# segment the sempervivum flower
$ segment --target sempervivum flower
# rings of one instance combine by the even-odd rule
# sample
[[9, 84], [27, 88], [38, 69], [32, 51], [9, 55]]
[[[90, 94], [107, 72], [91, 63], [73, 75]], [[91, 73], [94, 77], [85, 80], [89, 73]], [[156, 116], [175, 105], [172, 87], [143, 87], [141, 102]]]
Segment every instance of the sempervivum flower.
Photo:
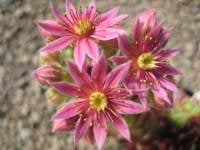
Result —
[[96, 61], [98, 60], [99, 56], [99, 52], [98, 47], [95, 40], [102, 40], [104, 41], [116, 38], [118, 35], [118, 33], [125, 33], [125, 31], [119, 28], [118, 23], [119, 25], [120, 21], [127, 17], [127, 15], [121, 15], [117, 17], [116, 16], [120, 8], [115, 8], [105, 13], [101, 14], [97, 13], [95, 4], [95, 0], [92, 0], [88, 7], [84, 11], [80, 10], [76, 10], [72, 3], [68, 0], [67, 0], [66, 5], [66, 13], [63, 15], [51, 5], [51, 9], [56, 18], [56, 21], [42, 21], [38, 22], [38, 26], [43, 29], [52, 34], [57, 36], [57, 39], [49, 43], [40, 50], [45, 51], [55, 51], [60, 50], [71, 44], [75, 44], [74, 53], [75, 62], [79, 67], [81, 69], [86, 54], [91, 58]]
[[51, 85], [58, 91], [71, 96], [76, 97], [76, 99], [68, 103], [59, 110], [56, 113], [52, 118], [53, 122], [53, 131], [67, 131], [75, 129], [75, 143], [83, 136], [87, 138], [92, 142], [96, 141], [99, 150], [101, 149], [105, 140], [107, 133], [107, 123], [112, 124], [121, 134], [125, 138], [129, 141], [131, 141], [129, 130], [127, 125], [121, 114], [135, 114], [140, 113], [146, 111], [146, 109], [142, 105], [132, 101], [127, 100], [129, 93], [126, 89], [122, 88], [119, 84], [124, 76], [128, 68], [128, 63], [123, 64], [118, 66], [107, 74], [107, 66], [104, 58], [102, 57], [92, 68], [89, 74], [87, 69], [83, 69], [82, 73], [74, 63], [68, 62], [69, 71], [72, 77], [76, 84], [64, 82], [52, 83]]
[[[160, 49], [166, 44], [169, 36], [170, 30], [164, 30], [161, 23], [157, 23], [156, 20], [154, 10], [150, 10], [145, 12], [138, 16], [133, 30], [133, 42], [129, 43], [125, 36], [120, 36], [118, 39], [119, 46], [122, 51], [126, 56], [115, 56], [111, 59], [118, 64], [126, 63], [128, 61], [133, 61], [129, 66], [129, 71], [126, 78], [125, 85], [129, 88], [133, 88], [136, 90], [144, 90], [150, 88], [151, 92], [156, 96], [164, 100], [168, 103], [171, 104], [172, 99], [168, 95], [168, 90], [173, 91], [177, 91], [177, 87], [168, 76], [176, 75], [181, 73], [169, 64], [168, 59], [176, 54], [180, 50], [176, 48], [165, 50]], [[138, 95], [144, 105], [146, 105], [147, 101], [147, 92], [142, 92]]]

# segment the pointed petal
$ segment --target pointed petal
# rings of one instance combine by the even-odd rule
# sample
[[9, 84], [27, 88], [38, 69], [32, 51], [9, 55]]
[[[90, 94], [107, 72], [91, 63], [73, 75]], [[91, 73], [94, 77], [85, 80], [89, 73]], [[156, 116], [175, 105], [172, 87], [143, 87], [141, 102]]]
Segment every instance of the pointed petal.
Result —
[[92, 37], [99, 40], [105, 41], [113, 39], [118, 37], [118, 35], [117, 28], [115, 31], [111, 30], [108, 28], [103, 28], [99, 29], [96, 29], [92, 35], [90, 36]]
[[117, 117], [113, 116], [112, 115], [113, 119], [113, 123], [114, 127], [118, 130], [121, 135], [130, 142], [131, 142], [130, 132], [129, 131], [128, 126], [124, 119], [120, 116]]
[[74, 6], [71, 2], [71, 0], [66, 0], [66, 8], [65, 8], [68, 13], [71, 11], [76, 11], [75, 7]]
[[63, 26], [60, 25], [55, 22], [43, 21], [41, 21], [36, 24], [45, 30], [53, 34], [54, 35], [60, 36], [64, 36], [68, 34], [68, 33]]
[[99, 24], [99, 27], [110, 27], [120, 23], [120, 21], [128, 17], [128, 15], [124, 14], [122, 15], [120, 15], [114, 18], [112, 18], [108, 20], [104, 21]]
[[[163, 25], [163, 22], [161, 22], [153, 28], [152, 29], [148, 34], [150, 37], [156, 38], [157, 35], [158, 37], [158, 35], [162, 29]], [[148, 39], [147, 41], [149, 41]]]
[[118, 38], [118, 42], [120, 50], [126, 55], [129, 56], [134, 52], [130, 52], [134, 50], [133, 49], [131, 45], [128, 41], [125, 36], [119, 36]]
[[91, 0], [88, 6], [89, 7], [96, 9], [96, 0]]
[[81, 117], [80, 117], [76, 125], [75, 131], [75, 135], [74, 140], [76, 144], [85, 133], [86, 133], [90, 126], [91, 120], [92, 120], [91, 117], [85, 118], [83, 116]]
[[171, 48], [173, 49], [165, 50], [161, 51], [158, 55], [159, 56], [162, 58], [166, 59], [167, 58], [175, 56], [179, 51], [180, 53], [180, 49], [178, 48]]
[[146, 108], [142, 105], [138, 103], [127, 100], [112, 100], [112, 101], [111, 105], [115, 108], [118, 113], [123, 114], [136, 114], [144, 112], [148, 110], [147, 108]]
[[60, 38], [59, 38], [49, 43], [45, 46], [40, 49], [40, 51], [56, 51], [64, 49], [66, 47], [72, 43], [75, 39], [73, 37], [65, 36]]
[[137, 19], [134, 25], [133, 30], [133, 38], [135, 42], [135, 44], [137, 44], [141, 41], [142, 37], [142, 27], [140, 26], [142, 26], [139, 19]]
[[164, 90], [161, 86], [157, 85], [159, 86], [153, 85], [152, 88], [152, 92], [158, 97], [162, 99], [168, 103], [169, 104], [171, 104], [171, 100], [169, 98], [167, 93], [165, 89]]
[[96, 143], [99, 150], [101, 150], [105, 141], [107, 133], [106, 131], [105, 122], [105, 118], [103, 114], [99, 114], [101, 115], [98, 120], [94, 122], [93, 131]]
[[120, 7], [116, 7], [112, 9], [100, 15], [102, 16], [100, 17], [102, 22], [103, 21], [104, 21], [111, 18], [115, 17], [119, 11]]
[[183, 73], [174, 67], [168, 64], [164, 63], [162, 63], [161, 65], [160, 63], [160, 67], [159, 70], [164, 73], [170, 75], [178, 75]]
[[60, 92], [66, 95], [75, 96], [85, 96], [81, 91], [80, 87], [75, 85], [71, 83], [65, 82], [53, 82], [55, 83], [51, 83], [50, 85]]
[[124, 77], [127, 73], [128, 69], [130, 65], [130, 63], [126, 63], [121, 65], [120, 65], [115, 68], [108, 74], [107, 74], [104, 87], [106, 88], [107, 87], [114, 87], [118, 85], [120, 81], [124, 79]]
[[99, 50], [97, 44], [91, 39], [84, 39], [80, 40], [82, 41], [81, 45], [82, 43], [82, 49], [84, 49], [89, 57], [96, 61], [99, 59]]
[[81, 69], [82, 71], [82, 67], [84, 62], [86, 51], [86, 49], [84, 49], [82, 44], [83, 44], [82, 40], [78, 40], [80, 41], [77, 41], [74, 52], [74, 58], [77, 65], [80, 71]]
[[102, 55], [100, 59], [95, 65], [94, 64], [92, 71], [91, 76], [94, 81], [98, 83], [102, 83], [105, 78], [105, 76], [107, 72], [107, 65], [104, 57]]
[[53, 122], [52, 132], [61, 131], [69, 131], [73, 129], [74, 129], [75, 125], [75, 123], [77, 120], [76, 116], [75, 118], [71, 118], [66, 120], [65, 119], [61, 119], [55, 120]]
[[122, 64], [127, 62], [128, 60], [126, 57], [122, 56], [112, 56], [111, 59], [113, 61], [118, 65]]
[[53, 115], [52, 120], [61, 119], [68, 119], [77, 115], [81, 113], [83, 110], [86, 104], [86, 100], [74, 100], [70, 102], [69, 102], [60, 109]]
[[64, 22], [66, 22], [64, 23], [68, 22], [65, 16], [58, 11], [52, 4], [50, 1], [50, 6], [51, 10], [55, 17], [56, 17], [57, 21]]
[[178, 89], [176, 85], [172, 82], [165, 78], [160, 78], [159, 81], [163, 87], [164, 87], [174, 92], [178, 92]]
[[80, 71], [77, 66], [73, 63], [69, 61], [67, 63], [69, 72], [71, 75], [71, 76], [76, 83], [80, 85], [84, 85], [84, 86], [89, 84], [90, 82], [90, 78], [86, 72], [80, 72]]

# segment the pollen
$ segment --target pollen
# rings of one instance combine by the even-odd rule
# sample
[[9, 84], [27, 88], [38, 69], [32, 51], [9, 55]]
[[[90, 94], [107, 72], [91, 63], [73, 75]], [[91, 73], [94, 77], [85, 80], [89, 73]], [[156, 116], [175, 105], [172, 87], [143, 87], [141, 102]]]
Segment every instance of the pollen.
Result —
[[108, 101], [107, 103], [107, 99], [104, 93], [100, 92], [94, 92], [90, 95], [89, 99], [89, 102], [90, 106], [98, 111], [103, 110], [106, 108]]
[[147, 52], [148, 53], [144, 53], [139, 56], [137, 60], [137, 64], [139, 68], [145, 70], [152, 69], [156, 67], [156, 62], [154, 57], [151, 53]]
[[92, 30], [93, 28], [91, 24], [88, 20], [84, 19], [86, 20], [80, 20], [75, 24], [74, 29], [75, 33], [80, 36], [83, 36], [89, 34]]

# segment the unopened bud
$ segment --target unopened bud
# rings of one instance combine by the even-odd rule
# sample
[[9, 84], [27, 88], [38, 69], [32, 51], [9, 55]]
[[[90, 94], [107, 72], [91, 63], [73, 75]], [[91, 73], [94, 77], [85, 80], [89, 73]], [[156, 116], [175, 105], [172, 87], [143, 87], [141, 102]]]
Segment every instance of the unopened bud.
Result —
[[68, 58], [73, 58], [73, 48], [69, 46], [64, 50], [64, 55]]
[[48, 86], [50, 82], [55, 82], [62, 81], [63, 79], [63, 72], [62, 68], [61, 68], [56, 65], [47, 65], [40, 67], [33, 72], [33, 76], [36, 78], [39, 83], [43, 85]]
[[152, 10], [150, 10], [140, 13], [137, 17], [137, 18], [142, 26], [142, 30], [143, 36], [146, 36], [150, 31], [156, 24], [156, 12], [153, 8]]
[[61, 104], [62, 103], [64, 99], [63, 95], [56, 91], [55, 89], [51, 88], [47, 90], [45, 94], [47, 101], [52, 104], [57, 105]]
[[61, 60], [61, 55], [59, 51], [54, 51], [56, 52], [41, 52], [40, 55], [40, 62], [43, 64], [48, 64], [56, 62], [58, 63], [61, 62], [62, 58]]

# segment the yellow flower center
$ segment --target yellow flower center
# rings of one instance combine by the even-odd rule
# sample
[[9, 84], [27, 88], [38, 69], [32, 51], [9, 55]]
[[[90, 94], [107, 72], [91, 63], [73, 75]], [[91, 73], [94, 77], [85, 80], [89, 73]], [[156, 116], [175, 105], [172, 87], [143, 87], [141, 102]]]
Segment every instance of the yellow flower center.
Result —
[[91, 23], [87, 20], [81, 20], [79, 21], [78, 21], [74, 27], [74, 30], [77, 35], [85, 35], [91, 32], [92, 28], [92, 27]]
[[103, 94], [105, 93], [99, 92], [95, 92], [91, 94], [89, 98], [89, 102], [90, 106], [99, 111], [102, 110], [104, 110], [106, 108], [107, 104], [107, 99], [105, 95]]
[[137, 64], [140, 69], [142, 69], [146, 70], [154, 68], [156, 66], [156, 62], [154, 56], [149, 52], [145, 53], [144, 53], [139, 56], [137, 60]]

